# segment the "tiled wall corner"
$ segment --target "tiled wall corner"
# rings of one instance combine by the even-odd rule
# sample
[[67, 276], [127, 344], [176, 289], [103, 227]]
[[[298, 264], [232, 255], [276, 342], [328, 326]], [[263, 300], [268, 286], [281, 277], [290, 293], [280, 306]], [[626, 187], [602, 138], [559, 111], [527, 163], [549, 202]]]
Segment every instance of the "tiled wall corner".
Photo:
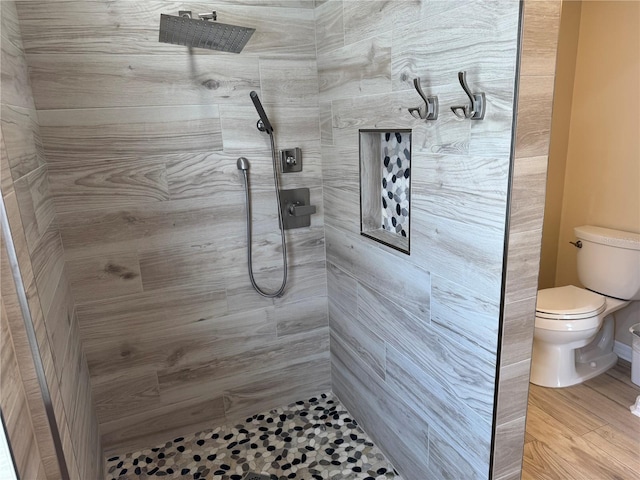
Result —
[[[31, 83], [27, 73], [27, 65], [15, 1], [2, 2], [2, 87], [1, 122], [3, 151], [2, 190], [14, 242], [36, 332], [62, 443], [66, 462], [73, 479], [97, 479], [102, 477], [102, 450], [89, 382], [88, 369], [80, 341], [73, 297], [70, 292], [53, 197], [49, 182], [49, 173], [42, 142], [40, 128], [31, 90]], [[56, 456], [43, 444], [40, 449], [48, 460]], [[14, 304], [9, 313], [21, 316]], [[44, 465], [47, 470], [56, 463], [49, 460]], [[46, 441], [47, 436], [43, 433], [41, 440]], [[41, 415], [39, 421], [47, 421]]]

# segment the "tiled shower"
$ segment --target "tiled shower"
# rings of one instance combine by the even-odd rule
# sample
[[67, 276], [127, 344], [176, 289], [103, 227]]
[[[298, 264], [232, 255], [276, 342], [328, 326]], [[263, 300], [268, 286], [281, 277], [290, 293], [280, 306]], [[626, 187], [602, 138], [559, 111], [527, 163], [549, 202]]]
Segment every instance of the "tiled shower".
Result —
[[[213, 5], [197, 2], [107, 0], [19, 1], [2, 2], [2, 191], [34, 322], [41, 332], [39, 348], [52, 388], [52, 399], [71, 478], [92, 479], [103, 477], [102, 456], [132, 451], [331, 390], [406, 479], [490, 477], [506, 237], [520, 11], [519, 2], [295, 0], [281, 1], [217, 1], [219, 21], [257, 28], [253, 38], [239, 55], [158, 43], [159, 14], [182, 10], [209, 11]], [[359, 130], [411, 131], [411, 246], [409, 255], [360, 235]], [[278, 148], [302, 148], [304, 171], [281, 176], [282, 188], [307, 187], [318, 210], [308, 227], [287, 232], [290, 284], [282, 298], [264, 299], [253, 291], [246, 272], [243, 187], [235, 162], [240, 155], [251, 160], [256, 279], [269, 286], [280, 274], [279, 238], [267, 138], [255, 129], [257, 117], [248, 94], [258, 90], [275, 130]], [[463, 69], [474, 88], [486, 93], [487, 113], [484, 121], [458, 120], [448, 108], [466, 100], [456, 76]], [[415, 119], [407, 110], [421, 102], [412, 84], [415, 77], [441, 103], [438, 120]], [[44, 435], [36, 436], [39, 452], [53, 464], [55, 442]]]

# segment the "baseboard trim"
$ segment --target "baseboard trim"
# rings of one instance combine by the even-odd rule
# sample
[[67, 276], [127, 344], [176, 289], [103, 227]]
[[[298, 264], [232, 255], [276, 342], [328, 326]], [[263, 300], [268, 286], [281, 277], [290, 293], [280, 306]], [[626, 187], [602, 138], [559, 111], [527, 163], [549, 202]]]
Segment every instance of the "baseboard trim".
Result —
[[615, 340], [614, 347], [614, 351], [618, 356], [620, 358], [629, 362], [633, 361], [632, 360], [632, 347], [621, 342]]

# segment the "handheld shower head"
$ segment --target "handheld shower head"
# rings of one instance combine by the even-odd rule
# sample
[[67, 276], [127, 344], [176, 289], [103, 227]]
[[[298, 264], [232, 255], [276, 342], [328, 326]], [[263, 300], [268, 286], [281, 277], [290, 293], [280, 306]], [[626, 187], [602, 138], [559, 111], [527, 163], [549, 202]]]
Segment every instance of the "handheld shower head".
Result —
[[261, 103], [257, 93], [255, 91], [251, 91], [250, 96], [256, 109], [261, 121], [264, 128], [263, 132], [264, 131], [270, 135], [273, 133], [273, 128], [270, 123]]

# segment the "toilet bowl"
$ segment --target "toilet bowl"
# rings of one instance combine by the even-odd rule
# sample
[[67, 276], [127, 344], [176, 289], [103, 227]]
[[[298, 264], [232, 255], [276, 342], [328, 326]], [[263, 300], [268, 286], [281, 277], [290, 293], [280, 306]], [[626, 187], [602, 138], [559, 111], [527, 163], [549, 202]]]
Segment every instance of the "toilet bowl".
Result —
[[629, 302], [607, 297], [572, 285], [540, 290], [537, 301], [531, 374], [530, 382], [541, 386], [558, 388], [579, 384], [604, 372], [617, 363], [617, 355], [613, 352], [614, 334], [614, 312], [626, 306]]
[[613, 351], [615, 327], [614, 312], [626, 307], [632, 301], [640, 300], [640, 234], [620, 231], [591, 226], [574, 227], [576, 242], [571, 242], [577, 249], [578, 278], [586, 288], [580, 288], [572, 285], [540, 290], [537, 299], [530, 382], [541, 386], [558, 388], [579, 384], [604, 372], [617, 363], [617, 356]]

